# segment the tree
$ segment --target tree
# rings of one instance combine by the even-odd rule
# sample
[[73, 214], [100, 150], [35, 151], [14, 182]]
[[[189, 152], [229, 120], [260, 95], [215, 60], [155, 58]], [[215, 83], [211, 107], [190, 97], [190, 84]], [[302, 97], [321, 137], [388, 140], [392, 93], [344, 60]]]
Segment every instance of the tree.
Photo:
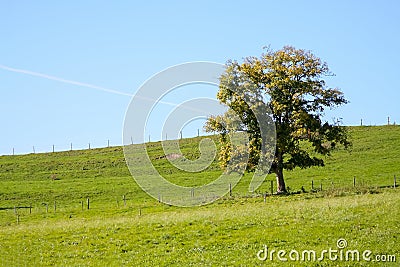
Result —
[[[220, 77], [220, 83], [217, 98], [229, 107], [229, 111], [222, 115], [209, 117], [205, 126], [206, 131], [220, 133], [222, 145], [219, 156], [221, 167], [226, 168], [228, 161], [241, 150], [232, 148], [225, 136], [231, 131], [245, 131], [249, 134], [247, 171], [254, 171], [258, 161], [262, 155], [262, 143], [259, 124], [252, 108], [247, 99], [252, 99], [253, 103], [264, 100], [270, 109], [270, 114], [266, 115], [272, 119], [276, 130], [276, 143], [270, 173], [275, 173], [277, 182], [277, 193], [286, 193], [287, 191], [284, 179], [283, 170], [292, 170], [297, 167], [302, 168], [308, 168], [314, 166], [324, 166], [323, 156], [329, 155], [335, 149], [341, 146], [347, 149], [350, 145], [346, 129], [339, 120], [329, 123], [322, 119], [326, 108], [335, 108], [335, 107], [348, 103], [340, 89], [327, 87], [323, 78], [334, 75], [329, 71], [328, 65], [311, 52], [286, 45], [283, 49], [276, 51], [267, 48], [266, 52], [259, 57], [247, 57], [241, 65], [235, 61], [228, 62], [225, 73]], [[254, 87], [248, 86], [249, 82], [254, 83]], [[232, 114], [236, 114], [237, 119], [233, 119]]]

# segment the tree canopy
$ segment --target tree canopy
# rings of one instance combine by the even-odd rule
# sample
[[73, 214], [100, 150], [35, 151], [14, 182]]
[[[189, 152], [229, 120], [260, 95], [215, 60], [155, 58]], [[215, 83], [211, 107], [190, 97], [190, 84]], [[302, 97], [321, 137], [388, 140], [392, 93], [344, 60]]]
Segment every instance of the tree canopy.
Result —
[[291, 46], [285, 46], [280, 50], [274, 51], [268, 48], [260, 57], [251, 57], [245, 58], [244, 62], [230, 61], [226, 64], [226, 71], [220, 78], [219, 90], [217, 96], [220, 102], [228, 106], [229, 110], [223, 115], [209, 117], [205, 126], [206, 131], [220, 133], [222, 145], [219, 156], [221, 166], [225, 169], [228, 164], [241, 150], [232, 147], [226, 135], [233, 131], [246, 131], [249, 136], [249, 141], [246, 147], [248, 154], [247, 171], [254, 171], [260, 158], [264, 155], [262, 135], [260, 131], [260, 123], [254, 110], [251, 103], [264, 102], [269, 108], [266, 115], [274, 122], [276, 131], [276, 143], [270, 172], [276, 174], [278, 194], [287, 191], [283, 175], [283, 169], [291, 170], [297, 167], [304, 168], [315, 166], [324, 166], [323, 156], [328, 155], [340, 145], [347, 148], [351, 145], [348, 139], [346, 128], [337, 120], [331, 123], [323, 120], [324, 111], [348, 103], [343, 94], [338, 88], [329, 88], [323, 78], [334, 75], [329, 70], [328, 65], [310, 51], [295, 48]]

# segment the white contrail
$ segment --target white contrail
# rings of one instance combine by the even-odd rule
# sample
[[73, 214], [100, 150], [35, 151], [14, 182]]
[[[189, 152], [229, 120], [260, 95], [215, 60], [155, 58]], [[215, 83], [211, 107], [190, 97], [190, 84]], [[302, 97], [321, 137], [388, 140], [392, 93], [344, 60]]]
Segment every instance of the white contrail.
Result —
[[[0, 69], [6, 70], [12, 72], [24, 74], [38, 77], [56, 81], [69, 84], [90, 88], [100, 91], [121, 95], [132, 97], [134, 96], [133, 94], [102, 87], [86, 83], [79, 82], [45, 74], [32, 71], [23, 69], [19, 69], [0, 64]], [[156, 102], [158, 103], [156, 104], [162, 104], [171, 106], [176, 107], [180, 105], [174, 103], [160, 100]], [[140, 96], [135, 96], [141, 99], [147, 101], [154, 102], [157, 100], [146, 97]]]
[[60, 82], [79, 86], [95, 89], [97, 90], [115, 94], [128, 96], [132, 97], [133, 95], [131, 94], [115, 90], [102, 87], [86, 83], [79, 82], [77, 81], [69, 80], [57, 77], [45, 74], [31, 71], [27, 70], [14, 68], [0, 64], [0, 69], [1, 69], [17, 73], [25, 74], [29, 75], [43, 78]]

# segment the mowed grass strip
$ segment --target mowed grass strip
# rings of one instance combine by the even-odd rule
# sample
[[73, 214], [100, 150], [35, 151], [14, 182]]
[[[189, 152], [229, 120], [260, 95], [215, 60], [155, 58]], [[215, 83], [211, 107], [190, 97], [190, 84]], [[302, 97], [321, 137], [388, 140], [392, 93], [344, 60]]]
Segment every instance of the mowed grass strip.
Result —
[[[135, 210], [115, 215], [84, 212], [76, 214], [71, 218], [62, 215], [56, 219], [43, 218], [41, 224], [25, 222], [17, 226], [8, 226], [1, 229], [2, 241], [0, 247], [3, 257], [3, 266], [24, 266], [31, 264], [49, 266], [103, 266], [107, 264], [113, 266], [129, 265], [134, 266], [147, 266], [151, 264], [166, 266], [254, 266], [268, 263], [268, 266], [283, 266], [279, 260], [262, 262], [257, 259], [256, 254], [265, 245], [272, 249], [289, 251], [295, 249], [299, 251], [312, 249], [318, 252], [331, 248], [336, 249], [336, 242], [340, 237], [347, 240], [349, 249], [370, 250], [375, 254], [396, 255], [399, 250], [398, 239], [400, 235], [399, 223], [400, 195], [399, 190], [385, 189], [379, 194], [366, 194], [353, 196], [320, 198], [316, 197], [294, 196], [269, 198], [266, 203], [260, 198], [225, 200], [205, 207], [191, 208], [158, 207], [159, 211], [144, 211], [140, 214]], [[305, 266], [348, 266], [348, 262], [331, 261], [327, 259], [321, 262], [308, 262]], [[305, 262], [291, 262], [289, 266], [304, 266]], [[359, 266], [370, 266], [368, 262], [361, 262]]]

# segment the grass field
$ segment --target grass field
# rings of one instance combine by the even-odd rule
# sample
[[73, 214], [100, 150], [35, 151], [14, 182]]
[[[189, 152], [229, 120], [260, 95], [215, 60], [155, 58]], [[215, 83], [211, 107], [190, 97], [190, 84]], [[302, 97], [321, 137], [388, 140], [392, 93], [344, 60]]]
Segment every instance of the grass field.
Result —
[[[338, 151], [326, 159], [326, 167], [285, 172], [286, 182], [292, 192], [297, 192], [303, 187], [308, 192], [286, 196], [268, 196], [264, 201], [263, 192], [270, 192], [270, 181], [272, 176], [254, 193], [247, 191], [251, 175], [246, 175], [234, 189], [232, 197], [226, 196], [210, 205], [190, 208], [179, 208], [165, 205], [150, 197], [139, 188], [127, 169], [121, 147], [88, 150], [0, 157], [0, 266], [150, 266], [376, 266], [400, 266], [400, 191], [393, 188], [394, 175], [400, 176], [400, 126], [380, 126], [376, 127], [350, 127], [353, 144], [352, 151]], [[292, 251], [314, 250], [318, 253], [328, 248], [337, 249], [336, 243], [339, 238], [346, 238], [348, 246], [342, 250], [372, 250], [371, 260], [378, 255], [386, 256], [386, 260], [393, 260], [392, 255], [397, 256], [396, 262], [334, 261], [329, 260], [327, 256], [321, 261], [280, 261], [275, 254], [273, 260], [260, 261], [256, 254], [267, 245], [269, 249]], [[172, 182], [186, 186], [199, 185], [211, 181], [221, 173], [216, 161], [204, 172], [187, 174], [175, 168], [165, 159], [155, 159], [163, 154], [160, 143], [149, 143], [149, 155], [157, 169]], [[201, 138], [180, 140], [182, 152], [189, 158], [196, 158], [199, 154], [197, 146]], [[311, 180], [317, 190], [311, 191]], [[87, 198], [91, 200], [87, 210]], [[353, 187], [354, 176], [356, 183]]]

